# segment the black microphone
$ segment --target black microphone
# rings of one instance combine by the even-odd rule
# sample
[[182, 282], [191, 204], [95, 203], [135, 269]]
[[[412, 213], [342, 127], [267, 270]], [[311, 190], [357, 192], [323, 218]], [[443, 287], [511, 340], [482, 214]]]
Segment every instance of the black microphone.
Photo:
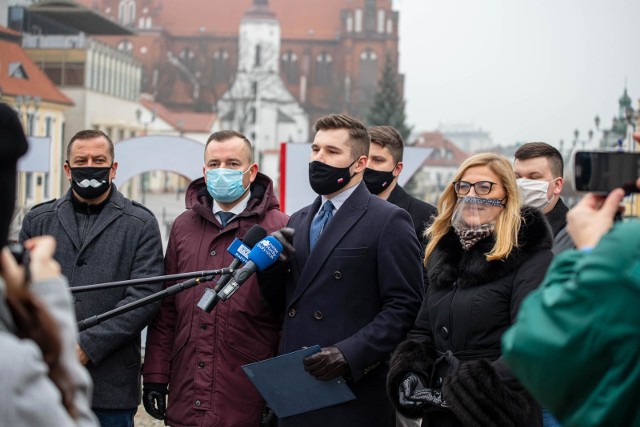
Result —
[[238, 239], [234, 240], [227, 250], [235, 256], [229, 267], [230, 273], [221, 276], [214, 288], [206, 288], [204, 293], [197, 305], [198, 307], [207, 312], [210, 313], [215, 304], [211, 304], [215, 300], [215, 296], [227, 283], [233, 277], [232, 273], [242, 264], [247, 262], [249, 253], [255, 244], [264, 239], [267, 235], [267, 230], [258, 224], [254, 224], [248, 231], [244, 238], [244, 243]]
[[222, 288], [214, 299], [216, 300], [228, 300], [235, 291], [257, 271], [263, 271], [272, 265], [278, 260], [279, 256], [283, 249], [282, 244], [274, 237], [268, 236], [256, 244], [249, 254], [249, 260], [244, 267], [238, 270], [233, 274], [233, 278]]

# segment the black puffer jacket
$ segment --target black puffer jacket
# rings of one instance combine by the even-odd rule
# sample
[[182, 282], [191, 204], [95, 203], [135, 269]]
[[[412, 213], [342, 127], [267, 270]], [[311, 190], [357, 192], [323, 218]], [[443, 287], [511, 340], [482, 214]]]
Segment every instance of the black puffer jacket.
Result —
[[[514, 321], [523, 298], [541, 283], [552, 257], [551, 248], [552, 238], [549, 226], [541, 213], [534, 208], [523, 208], [521, 214], [523, 220], [518, 239], [519, 244], [505, 260], [487, 262], [485, 254], [490, 251], [495, 241], [493, 236], [486, 237], [465, 252], [453, 229], [441, 240], [430, 256], [427, 266], [429, 286], [414, 329], [393, 354], [388, 379], [388, 394], [398, 411], [409, 416], [423, 416], [429, 426], [486, 425], [505, 425], [534, 426], [541, 425], [541, 410], [527, 394], [502, 362], [500, 347], [501, 336]], [[408, 372], [414, 372], [434, 388], [440, 388], [448, 408], [424, 408], [408, 410], [398, 404], [398, 387]], [[434, 361], [450, 350], [451, 356], [441, 358], [434, 371]], [[456, 360], [448, 371], [446, 367], [452, 359]]]

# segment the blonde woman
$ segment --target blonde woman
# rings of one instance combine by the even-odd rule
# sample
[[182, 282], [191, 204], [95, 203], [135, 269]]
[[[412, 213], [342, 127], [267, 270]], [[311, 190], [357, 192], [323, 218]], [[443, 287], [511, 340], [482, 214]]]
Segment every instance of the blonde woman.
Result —
[[393, 354], [387, 383], [388, 395], [398, 411], [408, 416], [423, 418], [423, 426], [451, 426], [468, 425], [533, 426], [542, 425], [541, 410], [522, 388], [502, 362], [500, 340], [503, 333], [515, 320], [522, 299], [539, 285], [552, 258], [552, 238], [550, 229], [541, 212], [534, 208], [521, 208], [515, 177], [511, 164], [505, 157], [489, 153], [481, 153], [468, 158], [459, 168], [452, 183], [445, 189], [438, 203], [438, 215], [426, 232], [429, 242], [426, 248], [424, 261], [427, 272], [428, 290], [413, 330]]

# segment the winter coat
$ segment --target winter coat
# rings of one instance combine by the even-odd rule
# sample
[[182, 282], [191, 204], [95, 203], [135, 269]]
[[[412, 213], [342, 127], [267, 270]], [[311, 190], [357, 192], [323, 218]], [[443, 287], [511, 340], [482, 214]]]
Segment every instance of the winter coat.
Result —
[[[489, 252], [495, 242], [493, 234], [479, 241], [467, 251], [463, 250], [458, 237], [453, 228], [442, 238], [430, 256], [426, 267], [429, 281], [426, 297], [419, 314], [414, 329], [393, 355], [387, 384], [389, 397], [400, 412], [408, 416], [422, 416], [429, 426], [456, 426], [491, 420], [499, 425], [541, 426], [541, 410], [519, 385], [503, 362], [500, 351], [500, 340], [503, 333], [515, 320], [521, 302], [525, 296], [539, 285], [552, 258], [551, 248], [552, 238], [548, 224], [539, 210], [523, 207], [518, 244], [505, 260], [487, 261], [485, 254]], [[408, 372], [416, 373], [433, 388], [442, 389], [443, 398], [450, 407], [434, 409], [431, 405], [425, 410], [409, 410], [398, 403], [398, 387]], [[458, 392], [461, 388], [466, 390], [462, 398]]]
[[541, 403], [555, 415], [564, 426], [640, 426], [640, 305], [640, 221], [631, 221], [617, 224], [605, 235], [591, 252], [567, 250], [555, 258], [542, 285], [523, 302], [517, 322], [504, 334], [502, 342], [505, 360], [521, 381]]
[[100, 425], [90, 408], [92, 385], [91, 380], [86, 370], [79, 362], [75, 351], [77, 328], [71, 299], [64, 276], [35, 282], [30, 285], [31, 290], [42, 301], [56, 323], [61, 342], [61, 363], [68, 375], [73, 393], [73, 401], [76, 417], [72, 418], [62, 404], [62, 398], [59, 391], [48, 375], [49, 369], [37, 344], [31, 340], [18, 338], [15, 334], [15, 325], [8, 306], [5, 301], [5, 284], [0, 277], [0, 358], [0, 426], [40, 427], [45, 425], [56, 426], [92, 427]]
[[[210, 314], [196, 307], [206, 288], [214, 283], [201, 284], [163, 300], [160, 312], [148, 330], [143, 376], [145, 383], [169, 384], [167, 416], [169, 424], [176, 427], [191, 426], [257, 426], [265, 403], [240, 366], [274, 356], [279, 338], [280, 320], [261, 297], [256, 279], [252, 277], [239, 288], [230, 299], [217, 304]], [[177, 217], [171, 230], [166, 256], [165, 274], [225, 268], [231, 264], [233, 256], [226, 250], [235, 238], [242, 239], [253, 225], [259, 224], [270, 233], [286, 226], [288, 216], [281, 212], [269, 178], [259, 173], [251, 188], [251, 195], [246, 209], [222, 228], [212, 211], [212, 201], [203, 178], [191, 182], [186, 195], [186, 211]]]
[[[422, 298], [423, 283], [420, 260], [420, 248], [410, 217], [407, 212], [369, 193], [362, 182], [336, 212], [323, 231], [313, 250], [309, 245], [310, 225], [321, 204], [320, 196], [310, 205], [293, 214], [288, 225], [296, 230], [293, 240], [295, 255], [291, 260], [261, 274], [261, 284], [265, 291], [285, 291], [280, 306], [285, 314], [280, 351], [286, 353], [317, 344], [322, 347], [335, 346], [342, 352], [349, 365], [350, 373], [347, 383], [356, 396], [356, 400], [285, 418], [279, 421], [281, 426], [336, 426], [366, 426], [371, 427], [395, 425], [395, 414], [386, 397], [384, 385], [388, 368], [388, 356], [409, 330], [418, 311]], [[274, 292], [270, 298], [273, 304], [279, 304]]]
[[427, 242], [424, 232], [428, 225], [432, 222], [433, 218], [437, 213], [435, 207], [407, 193], [405, 189], [397, 184], [388, 197], [387, 201], [405, 210], [410, 214], [416, 234], [423, 248], [426, 246]]
[[[36, 206], [25, 216], [20, 234], [20, 241], [39, 235], [52, 235], [57, 242], [55, 258], [60, 264], [62, 272], [68, 279], [71, 287], [162, 275], [163, 258], [161, 238], [157, 221], [151, 212], [141, 205], [125, 198], [112, 184], [112, 194], [81, 245], [70, 191], [62, 198]], [[140, 334], [157, 312], [160, 303], [153, 303], [120, 315], [80, 332], [78, 342], [90, 359], [87, 366], [94, 383], [93, 407], [101, 409], [136, 409], [140, 402]], [[147, 296], [161, 289], [159, 283], [115, 288], [74, 294], [76, 316], [79, 321], [95, 316]]]

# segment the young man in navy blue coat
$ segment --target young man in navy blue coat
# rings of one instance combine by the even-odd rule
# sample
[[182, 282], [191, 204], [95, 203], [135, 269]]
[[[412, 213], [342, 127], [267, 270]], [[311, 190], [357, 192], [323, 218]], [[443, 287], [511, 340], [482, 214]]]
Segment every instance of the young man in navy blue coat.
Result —
[[319, 196], [313, 203], [293, 214], [287, 228], [273, 234], [284, 244], [286, 261], [260, 275], [264, 295], [285, 314], [279, 352], [286, 353], [317, 344], [322, 347], [322, 351], [306, 358], [303, 362], [308, 373], [321, 380], [328, 380], [343, 376], [357, 398], [353, 401], [281, 419], [280, 426], [395, 426], [395, 414], [385, 395], [388, 357], [412, 326], [421, 304], [422, 292], [421, 249], [409, 213], [371, 194], [362, 181], [367, 162], [370, 140], [366, 127], [356, 119], [345, 115], [329, 115], [318, 119], [309, 166], [310, 185]]

